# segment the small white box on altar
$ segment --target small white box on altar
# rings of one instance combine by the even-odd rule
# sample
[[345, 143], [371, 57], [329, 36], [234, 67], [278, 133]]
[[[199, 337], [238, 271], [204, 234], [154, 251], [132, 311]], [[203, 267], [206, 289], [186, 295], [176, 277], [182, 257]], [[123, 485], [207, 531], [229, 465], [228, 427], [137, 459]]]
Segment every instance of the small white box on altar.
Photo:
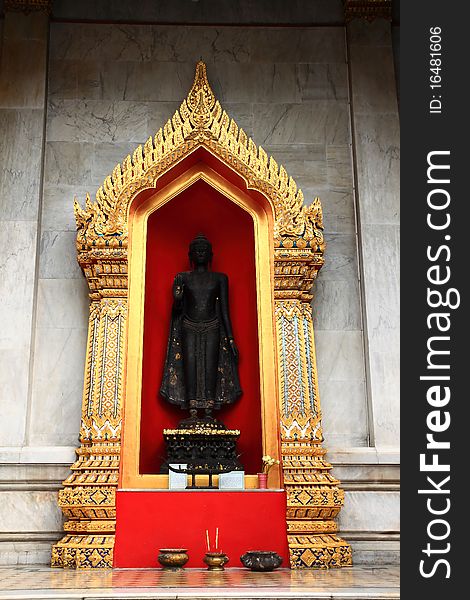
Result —
[[244, 479], [245, 473], [244, 471], [230, 471], [232, 472], [223, 473], [219, 474], [219, 489], [232, 490], [241, 490], [245, 489], [245, 483]]
[[171, 464], [168, 466], [172, 468], [169, 469], [169, 490], [175, 490], [186, 489], [187, 481], [187, 473], [183, 472], [175, 472], [170, 469], [186, 469], [188, 465], [184, 464]]

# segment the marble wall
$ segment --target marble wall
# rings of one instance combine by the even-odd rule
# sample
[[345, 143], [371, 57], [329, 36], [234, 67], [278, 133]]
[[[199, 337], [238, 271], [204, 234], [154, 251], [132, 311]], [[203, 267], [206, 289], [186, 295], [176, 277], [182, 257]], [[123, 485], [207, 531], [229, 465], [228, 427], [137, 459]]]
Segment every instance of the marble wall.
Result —
[[348, 42], [350, 61], [352, 100], [354, 108], [352, 116], [357, 177], [357, 203], [359, 215], [358, 223], [363, 282], [362, 286], [364, 323], [367, 334], [366, 369], [368, 373], [370, 422], [369, 429], [372, 443], [378, 447], [398, 445], [399, 431], [399, 311], [399, 126], [390, 25], [384, 22], [375, 22], [372, 27], [361, 21], [354, 21], [348, 25]]
[[37, 265], [36, 256], [40, 217], [45, 108], [45, 79], [48, 23], [46, 16], [36, 14], [20, 20], [8, 12], [4, 21], [1, 45], [0, 80], [0, 273], [0, 420], [0, 446], [21, 446], [27, 443], [30, 404], [29, 400], [32, 341], [34, 337], [34, 323]]
[[[115, 165], [164, 123], [190, 90], [196, 61], [203, 56], [214, 91], [228, 113], [294, 177], [309, 203], [318, 195], [322, 199], [327, 243], [326, 261], [317, 281], [313, 306], [320, 390], [327, 449], [347, 492], [347, 505], [340, 519], [345, 537], [352, 540], [358, 561], [377, 560], [377, 548], [386, 547], [382, 560], [396, 559], [398, 523], [398, 441], [396, 391], [396, 276], [393, 267], [397, 259], [396, 104], [392, 102], [395, 86], [389, 67], [390, 36], [382, 25], [356, 31], [340, 26], [293, 27], [187, 26], [53, 22], [48, 30], [37, 30], [37, 56], [31, 58], [21, 47], [11, 50], [8, 35], [4, 34], [2, 68], [10, 83], [0, 95], [0, 155], [0, 267], [6, 275], [0, 281], [0, 308], [4, 325], [0, 330], [0, 482], [0, 563], [47, 561], [51, 540], [59, 539], [61, 518], [53, 496], [72, 461], [79, 427], [88, 306], [86, 283], [76, 262], [73, 197], [83, 202], [87, 190], [92, 195]], [[36, 505], [44, 515], [42, 529], [23, 525], [22, 517], [7, 511], [21, 494], [18, 506], [26, 521]], [[24, 58], [23, 70], [10, 76], [11, 51]], [[42, 89], [23, 79], [32, 69], [41, 74]], [[72, 5], [63, 1], [54, 3], [65, 20]], [[16, 30], [23, 31], [25, 16], [16, 16]], [[49, 41], [47, 69], [44, 59]], [[376, 56], [370, 58], [371, 42]]]

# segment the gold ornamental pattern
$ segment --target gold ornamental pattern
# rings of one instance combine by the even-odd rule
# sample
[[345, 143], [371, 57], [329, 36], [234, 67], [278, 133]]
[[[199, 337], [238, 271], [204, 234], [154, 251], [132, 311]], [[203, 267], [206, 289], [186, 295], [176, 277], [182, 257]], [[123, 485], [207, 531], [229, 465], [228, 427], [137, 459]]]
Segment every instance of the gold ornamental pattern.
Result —
[[382, 18], [388, 21], [392, 21], [392, 0], [343, 0], [344, 8], [345, 20], [347, 23], [354, 19], [363, 19], [369, 22], [371, 22], [378, 18]]
[[[279, 391], [281, 411], [281, 446], [284, 482], [287, 498], [287, 526], [291, 568], [328, 568], [352, 565], [351, 546], [335, 534], [339, 530], [335, 521], [344, 503], [344, 492], [339, 486], [340, 482], [331, 474], [331, 465], [324, 460], [326, 452], [322, 446], [323, 436], [321, 424], [321, 412], [315, 355], [313, 323], [310, 301], [310, 290], [291, 268], [293, 260], [288, 256], [284, 256], [285, 268], [282, 259], [278, 254], [276, 264], [275, 279], [284, 279], [283, 285], [275, 285], [275, 310], [278, 345]], [[321, 264], [318, 256], [312, 255], [309, 260], [306, 256], [301, 264], [310, 288]]]
[[112, 568], [116, 512], [116, 493], [122, 456], [121, 435], [125, 399], [124, 376], [126, 369], [126, 330], [128, 323], [128, 272], [129, 210], [132, 200], [143, 190], [156, 188], [158, 178], [201, 147], [241, 176], [249, 189], [256, 190], [268, 200], [273, 219], [271, 250], [272, 272], [270, 287], [274, 304], [279, 415], [283, 482], [287, 498], [287, 532], [291, 568], [316, 568], [339, 567], [351, 564], [351, 547], [337, 535], [336, 518], [344, 502], [344, 494], [325, 459], [311, 307], [312, 287], [323, 262], [324, 246], [321, 200], [316, 197], [308, 207], [293, 178], [246, 135], [220, 106], [208, 82], [204, 63], [198, 61], [193, 85], [182, 105], [159, 131], [114, 169], [98, 190], [94, 202], [88, 194], [83, 208], [75, 201], [74, 208], [77, 227], [77, 258], [87, 280], [90, 292], [90, 307], [79, 447], [76, 461], [59, 494], [59, 504], [66, 518], [63, 538], [52, 548], [52, 566], [71, 568]]
[[27, 15], [32, 12], [43, 12], [49, 14], [52, 10], [53, 0], [4, 0], [4, 11], [11, 11], [22, 12]]

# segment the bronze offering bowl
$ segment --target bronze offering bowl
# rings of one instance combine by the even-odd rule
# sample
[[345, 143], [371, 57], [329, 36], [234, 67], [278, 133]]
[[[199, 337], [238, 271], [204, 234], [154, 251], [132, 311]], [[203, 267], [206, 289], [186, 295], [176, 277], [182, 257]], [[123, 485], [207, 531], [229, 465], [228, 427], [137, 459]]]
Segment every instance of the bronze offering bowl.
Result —
[[187, 553], [187, 549], [175, 548], [166, 548], [159, 550], [158, 561], [162, 566], [164, 570], [175, 571], [179, 571], [183, 569], [184, 565], [188, 562], [189, 558]]
[[239, 558], [245, 567], [255, 571], [271, 571], [277, 568], [281, 565], [283, 558], [273, 551], [259, 551], [251, 550], [253, 551], [248, 551]]
[[208, 571], [224, 571], [224, 565], [229, 562], [229, 558], [225, 553], [217, 552], [207, 552], [204, 557], [203, 562], [208, 565]]

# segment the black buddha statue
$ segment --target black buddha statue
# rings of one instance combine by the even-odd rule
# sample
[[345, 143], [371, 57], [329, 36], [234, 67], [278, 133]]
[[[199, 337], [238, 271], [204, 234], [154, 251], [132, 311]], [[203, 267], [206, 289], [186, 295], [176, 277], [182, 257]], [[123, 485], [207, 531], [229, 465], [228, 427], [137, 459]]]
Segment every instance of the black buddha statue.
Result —
[[190, 418], [180, 424], [186, 427], [203, 423], [214, 423], [213, 411], [233, 402], [242, 394], [238, 376], [238, 351], [233, 338], [228, 303], [228, 278], [226, 274], [214, 272], [209, 269], [213, 256], [211, 243], [204, 235], [200, 234], [190, 243], [189, 252], [191, 271], [179, 273], [174, 277], [173, 294], [174, 299], [166, 359], [160, 393], [167, 401], [184, 409], [189, 409]]

